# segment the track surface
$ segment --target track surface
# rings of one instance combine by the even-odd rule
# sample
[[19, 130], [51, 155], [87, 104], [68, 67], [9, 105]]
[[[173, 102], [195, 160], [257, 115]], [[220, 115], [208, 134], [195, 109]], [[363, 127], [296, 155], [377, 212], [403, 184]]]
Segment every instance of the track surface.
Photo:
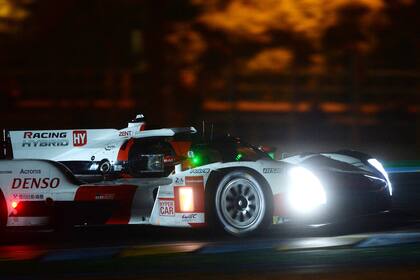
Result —
[[326, 225], [316, 228], [291, 225], [274, 228], [262, 236], [243, 239], [215, 236], [207, 230], [186, 230], [141, 226], [137, 227], [89, 228], [79, 228], [65, 234], [59, 234], [52, 232], [8, 232], [2, 239], [0, 250], [0, 279], [26, 279], [67, 276], [72, 279], [79, 278], [99, 279], [118, 278], [154, 277], [158, 278], [186, 274], [199, 279], [209, 274], [224, 275], [242, 275], [247, 277], [253, 273], [321, 273], [348, 270], [349, 268], [363, 271], [367, 268], [378, 267], [413, 267], [420, 262], [420, 220], [412, 215], [389, 214], [348, 221], [341, 224]]

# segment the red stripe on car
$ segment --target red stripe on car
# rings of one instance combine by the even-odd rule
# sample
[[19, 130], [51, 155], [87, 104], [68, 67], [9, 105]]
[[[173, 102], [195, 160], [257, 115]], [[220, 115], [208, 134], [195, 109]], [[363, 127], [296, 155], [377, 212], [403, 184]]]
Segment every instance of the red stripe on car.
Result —
[[115, 208], [110, 219], [105, 223], [110, 224], [128, 224], [131, 216], [131, 211], [134, 195], [136, 190], [136, 186], [130, 185], [119, 185], [117, 186], [80, 186], [76, 193], [75, 201], [89, 201], [108, 200], [112, 200], [115, 204]]
[[129, 152], [131, 148], [134, 143], [134, 141], [133, 139], [129, 139], [127, 142], [122, 145], [118, 153], [117, 160], [120, 161], [128, 161]]

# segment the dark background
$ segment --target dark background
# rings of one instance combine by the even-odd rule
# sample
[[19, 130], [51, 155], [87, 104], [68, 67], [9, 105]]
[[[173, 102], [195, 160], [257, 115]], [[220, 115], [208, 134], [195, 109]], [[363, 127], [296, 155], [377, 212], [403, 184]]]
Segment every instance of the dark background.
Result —
[[201, 126], [202, 119], [214, 124], [216, 133], [228, 132], [246, 138], [251, 142], [278, 146], [280, 152], [314, 151], [350, 148], [365, 150], [385, 160], [417, 159], [420, 152], [420, 78], [420, 61], [419, 2], [412, 0], [362, 0], [358, 1], [288, 0], [176, 0], [147, 1], [123, 0], [116, 1], [94, 0], [0, 0], [0, 126], [11, 129], [38, 128], [121, 128], [140, 111], [146, 115], [150, 127]]

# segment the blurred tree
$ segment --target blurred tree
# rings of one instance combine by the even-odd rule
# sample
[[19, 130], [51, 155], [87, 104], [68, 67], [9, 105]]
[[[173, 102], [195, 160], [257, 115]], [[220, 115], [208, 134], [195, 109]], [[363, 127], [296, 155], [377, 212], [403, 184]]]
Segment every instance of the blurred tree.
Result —
[[[383, 0], [351, 0], [335, 1], [301, 0], [280, 1], [272, 0], [255, 0], [209, 1], [194, 0], [196, 4], [203, 7], [203, 12], [197, 20], [208, 28], [214, 30], [218, 30], [224, 33], [241, 46], [239, 50], [248, 50], [248, 59], [252, 59], [254, 63], [248, 64], [256, 71], [255, 59], [260, 51], [266, 54], [271, 51], [271, 57], [276, 61], [289, 61], [289, 66], [306, 66], [320, 59], [313, 59], [317, 52], [323, 55], [322, 49], [325, 36], [330, 37], [334, 29], [338, 25], [350, 32], [365, 32], [364, 28], [371, 18], [375, 16], [383, 7]], [[355, 39], [356, 34], [350, 34], [348, 41]], [[355, 22], [361, 20], [355, 27], [350, 25]], [[258, 46], [255, 48], [247, 48], [253, 44]], [[327, 47], [335, 47], [328, 43]], [[278, 69], [287, 70], [283, 66]], [[347, 16], [353, 19], [343, 19]], [[341, 33], [342, 38], [347, 33]], [[288, 50], [290, 54], [283, 54]], [[338, 49], [343, 46], [337, 45]], [[290, 60], [287, 57], [294, 57]], [[344, 20], [349, 21], [344, 24]], [[267, 66], [262, 66], [267, 70]], [[272, 70], [277, 69], [273, 66]]]
[[0, 34], [11, 34], [18, 32], [21, 27], [23, 23], [29, 15], [28, 9], [33, 2], [30, 0], [0, 0]]
[[[407, 69], [417, 68], [419, 64], [418, 1], [410, 0], [336, 0], [332, 1], [312, 0], [177, 0], [124, 0], [116, 1], [90, 0], [0, 0], [0, 26], [12, 15], [20, 21], [16, 32], [0, 33], [0, 68], [7, 72], [13, 69], [33, 69], [37, 72], [46, 69], [51, 73], [44, 83], [61, 83], [63, 69], [82, 69], [87, 81], [104, 78], [104, 96], [110, 99], [119, 89], [115, 77], [124, 76], [124, 83], [137, 82], [136, 86], [132, 86], [133, 95], [138, 101], [138, 110], [143, 111], [157, 124], [170, 124], [177, 125], [189, 122], [198, 115], [201, 100], [208, 87], [220, 90], [228, 88], [235, 82], [235, 75], [246, 74], [270, 73], [276, 75], [287, 72], [296, 72], [301, 69], [322, 72], [327, 64], [330, 69], [365, 68], [369, 65]], [[75, 84], [75, 95], [91, 97], [83, 84]], [[37, 73], [30, 79], [39, 80]], [[102, 74], [99, 78], [95, 75], [96, 70]], [[229, 92], [225, 98], [233, 98]], [[49, 94], [60, 95], [55, 92]]]
[[347, 69], [349, 64], [352, 63], [356, 56], [360, 56], [369, 52], [372, 47], [372, 35], [366, 22], [366, 18], [370, 11], [365, 6], [358, 4], [350, 4], [340, 8], [338, 12], [338, 18], [337, 23], [326, 30], [322, 38], [322, 51], [329, 65], [343, 67]]
[[376, 22], [374, 29], [377, 41], [372, 52], [372, 58], [373, 66], [377, 68], [412, 69], [419, 69], [420, 61], [420, 34], [419, 30], [420, 22], [420, 18], [419, 14], [420, 8], [420, 1], [410, 0], [385, 0], [385, 5], [381, 20]]

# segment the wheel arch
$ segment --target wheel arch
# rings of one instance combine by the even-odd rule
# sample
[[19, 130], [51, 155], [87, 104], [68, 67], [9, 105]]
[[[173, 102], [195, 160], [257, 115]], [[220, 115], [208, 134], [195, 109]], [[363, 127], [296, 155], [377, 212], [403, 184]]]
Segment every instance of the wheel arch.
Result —
[[273, 193], [271, 188], [268, 182], [261, 173], [260, 173], [254, 169], [249, 167], [244, 167], [240, 166], [242, 167], [230, 167], [222, 168], [211, 171], [211, 172], [207, 181], [205, 190], [206, 194], [211, 191], [211, 188], [215, 188], [215, 184], [219, 183], [223, 176], [230, 172], [235, 171], [244, 171], [251, 174], [253, 176], [263, 185], [267, 192], [273, 196]]

